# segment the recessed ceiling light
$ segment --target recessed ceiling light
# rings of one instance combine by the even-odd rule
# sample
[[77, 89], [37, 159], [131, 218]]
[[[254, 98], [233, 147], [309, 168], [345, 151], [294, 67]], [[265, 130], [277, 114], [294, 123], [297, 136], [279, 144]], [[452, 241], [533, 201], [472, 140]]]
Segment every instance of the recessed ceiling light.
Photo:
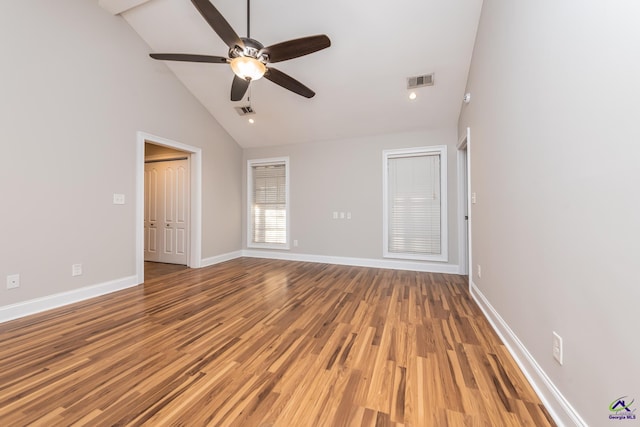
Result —
[[409, 99], [411, 100], [415, 100], [417, 98], [417, 94], [415, 92], [411, 92], [409, 95]]
[[248, 122], [251, 124], [254, 124], [255, 120], [254, 122], [254, 119], [250, 118], [249, 120], [248, 118]]

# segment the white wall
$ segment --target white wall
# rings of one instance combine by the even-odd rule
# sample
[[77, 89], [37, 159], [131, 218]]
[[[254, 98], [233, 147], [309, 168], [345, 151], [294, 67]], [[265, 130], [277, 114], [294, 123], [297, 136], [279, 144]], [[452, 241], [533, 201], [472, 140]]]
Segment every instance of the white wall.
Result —
[[[608, 405], [621, 395], [640, 402], [640, 341], [638, 337], [640, 290], [637, 277], [640, 257], [640, 197], [640, 146], [638, 139], [640, 80], [640, 4], [635, 1], [602, 1], [560, 2], [548, 0], [524, 2], [485, 0], [468, 83], [473, 101], [463, 109], [459, 124], [459, 134], [471, 127], [471, 183], [479, 201], [472, 208], [473, 264], [482, 264], [482, 277], [472, 276], [475, 285], [516, 336], [536, 363], [583, 420], [594, 426], [610, 425]], [[564, 366], [552, 360], [552, 331], [556, 331], [564, 338]], [[568, 425], [575, 422], [564, 410], [557, 400], [550, 405]], [[539, 381], [545, 395], [555, 399], [552, 391]]]
[[[0, 247], [0, 308], [13, 304], [130, 277], [135, 274], [135, 200], [136, 132], [141, 131], [201, 148], [203, 161], [203, 230], [202, 257], [210, 257], [240, 250], [241, 149], [221, 127], [175, 78], [165, 65], [148, 58], [149, 49], [120, 17], [115, 17], [99, 7], [96, 1], [76, 0], [30, 0], [0, 2], [0, 37], [3, 41], [3, 65], [0, 69], [0, 138], [3, 156], [0, 181], [2, 240]], [[5, 275], [21, 274], [21, 288], [5, 290]], [[122, 206], [112, 204], [112, 193], [125, 193], [127, 203]], [[71, 266], [82, 262], [83, 276], [71, 277]]]
[[[297, 239], [300, 246], [290, 248], [289, 254], [299, 254], [373, 260], [382, 261], [382, 153], [383, 149], [405, 148], [432, 145], [448, 145], [448, 195], [449, 263], [432, 263], [437, 271], [439, 266], [457, 272], [458, 255], [457, 234], [456, 129], [427, 132], [417, 132], [359, 138], [355, 139], [262, 148], [248, 148], [244, 150], [245, 170], [246, 160], [284, 156], [290, 156], [291, 240]], [[352, 213], [352, 220], [332, 220], [333, 211]], [[243, 197], [243, 241], [246, 248], [246, 197]]]

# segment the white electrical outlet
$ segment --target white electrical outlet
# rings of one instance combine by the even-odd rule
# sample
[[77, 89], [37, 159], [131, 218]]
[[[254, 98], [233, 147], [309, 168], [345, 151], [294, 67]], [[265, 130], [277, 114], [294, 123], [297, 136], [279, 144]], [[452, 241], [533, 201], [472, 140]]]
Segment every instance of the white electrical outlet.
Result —
[[335, 219], [333, 220], [338, 219], [338, 212], [334, 211], [332, 215], [332, 218]]
[[20, 285], [20, 276], [19, 274], [15, 274], [13, 275], [8, 275], [6, 279], [6, 289], [11, 289], [18, 288]]
[[480, 264], [478, 264], [477, 267], [477, 275], [480, 279], [482, 275], [482, 269]]
[[471, 196], [471, 202], [472, 204], [476, 204], [477, 203], [477, 199], [476, 192], [473, 192]]
[[553, 334], [553, 338], [552, 353], [555, 360], [561, 365], [563, 364], [563, 342], [562, 337], [560, 337], [554, 330]]
[[113, 196], [113, 204], [125, 205], [125, 196], [124, 194], [120, 194], [114, 193]]
[[72, 267], [72, 271], [71, 275], [73, 276], [77, 276], [82, 275], [82, 264], [73, 264]]
[[294, 240], [293, 242], [293, 246], [296, 247], [298, 247], [298, 242], [299, 244], [298, 240]]

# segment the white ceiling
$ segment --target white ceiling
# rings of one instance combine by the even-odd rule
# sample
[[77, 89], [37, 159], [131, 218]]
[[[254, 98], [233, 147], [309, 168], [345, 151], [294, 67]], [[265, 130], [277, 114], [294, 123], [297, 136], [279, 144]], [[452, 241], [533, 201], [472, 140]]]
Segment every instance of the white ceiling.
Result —
[[[290, 75], [316, 92], [315, 98], [307, 99], [263, 79], [252, 82], [250, 89], [251, 105], [256, 112], [254, 125], [235, 111], [234, 106], [246, 105], [247, 101], [231, 102], [229, 98], [233, 73], [228, 65], [174, 62], [157, 62], [158, 68], [168, 67], [201, 102], [242, 147], [278, 145], [450, 127], [456, 125], [461, 105], [481, 7], [483, 0], [314, 0], [251, 0], [251, 36], [266, 46], [291, 39], [325, 33], [331, 40], [332, 46], [316, 53], [276, 64], [275, 68]], [[112, 13], [120, 13], [150, 47], [150, 53], [187, 53], [226, 56], [228, 49], [188, 0], [100, 0], [100, 4]], [[246, 36], [246, 0], [211, 0], [240, 37]], [[405, 78], [435, 72], [435, 86], [417, 89], [417, 100], [409, 101]]]

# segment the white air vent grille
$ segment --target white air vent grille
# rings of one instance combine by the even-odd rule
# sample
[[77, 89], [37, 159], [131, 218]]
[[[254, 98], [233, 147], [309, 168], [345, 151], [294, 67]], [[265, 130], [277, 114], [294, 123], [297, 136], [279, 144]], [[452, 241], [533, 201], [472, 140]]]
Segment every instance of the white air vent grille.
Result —
[[255, 112], [249, 104], [248, 106], [236, 107], [234, 107], [237, 112], [240, 116], [250, 115], [255, 114]]
[[407, 88], [410, 89], [426, 86], [434, 86], [434, 73], [431, 74], [421, 75], [407, 78]]

